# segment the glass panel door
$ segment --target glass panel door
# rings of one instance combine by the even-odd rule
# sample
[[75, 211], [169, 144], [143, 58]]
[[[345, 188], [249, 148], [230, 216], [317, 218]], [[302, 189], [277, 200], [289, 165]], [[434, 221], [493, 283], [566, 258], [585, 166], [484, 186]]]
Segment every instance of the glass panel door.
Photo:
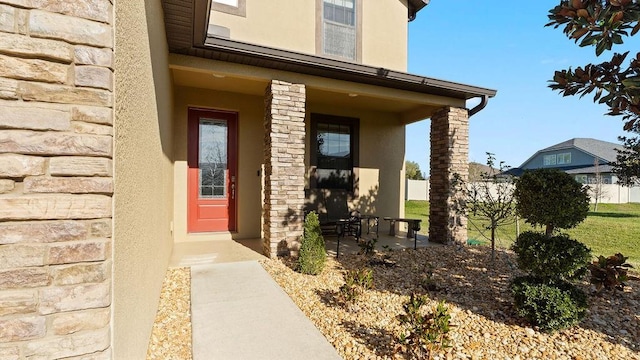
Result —
[[227, 144], [228, 135], [227, 122], [223, 121], [211, 119], [201, 118], [199, 126], [199, 196], [203, 199], [224, 198], [227, 194], [226, 183], [227, 185]]

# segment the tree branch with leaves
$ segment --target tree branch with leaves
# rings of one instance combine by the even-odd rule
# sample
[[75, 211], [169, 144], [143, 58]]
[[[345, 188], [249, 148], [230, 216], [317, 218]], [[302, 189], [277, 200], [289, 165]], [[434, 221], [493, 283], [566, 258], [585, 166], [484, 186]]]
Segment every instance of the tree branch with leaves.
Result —
[[[624, 65], [630, 52], [614, 53], [610, 61], [605, 61], [599, 64], [590, 64], [572, 69], [556, 71], [549, 87], [565, 96], [578, 95], [582, 97], [593, 93], [593, 101], [610, 107], [607, 115], [622, 116], [625, 131], [640, 134], [640, 52], [631, 58], [628, 65]], [[623, 37], [636, 35], [640, 29], [640, 3], [636, 0], [564, 0], [550, 11], [548, 17], [550, 22], [545, 26], [562, 27], [563, 33], [582, 47], [594, 46], [597, 57], [623, 42]], [[618, 156], [614, 168], [623, 184], [629, 185], [640, 181], [640, 151], [638, 135], [634, 137], [619, 136], [625, 148]]]

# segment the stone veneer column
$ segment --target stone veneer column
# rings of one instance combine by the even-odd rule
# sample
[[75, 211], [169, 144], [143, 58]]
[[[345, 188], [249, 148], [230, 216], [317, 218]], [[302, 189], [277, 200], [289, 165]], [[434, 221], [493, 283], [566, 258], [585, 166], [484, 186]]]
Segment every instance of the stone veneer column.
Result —
[[459, 174], [465, 181], [468, 177], [468, 110], [458, 108], [441, 108], [431, 118], [431, 124], [430, 143], [431, 147], [430, 164], [430, 186], [429, 195], [430, 203], [429, 226], [429, 241], [440, 243], [457, 242], [463, 244], [467, 241], [467, 218], [457, 214], [451, 206], [456, 195], [451, 193], [451, 179], [455, 173]]
[[304, 182], [305, 168], [304, 164], [305, 146], [305, 86], [300, 84], [292, 84], [281, 81], [273, 80], [266, 89], [265, 96], [265, 169], [263, 221], [264, 244], [263, 251], [266, 256], [287, 255], [292, 251], [297, 252], [303, 229], [304, 191]]
[[91, 353], [91, 359], [111, 359], [110, 346], [112, 231], [113, 63], [113, 6], [111, 0], [75, 0], [15, 1], [0, 1], [0, 356], [4, 359], [77, 358]]

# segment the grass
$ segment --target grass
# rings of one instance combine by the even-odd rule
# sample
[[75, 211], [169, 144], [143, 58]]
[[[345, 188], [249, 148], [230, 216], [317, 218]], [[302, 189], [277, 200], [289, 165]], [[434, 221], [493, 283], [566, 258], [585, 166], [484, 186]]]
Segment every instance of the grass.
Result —
[[[590, 211], [585, 221], [573, 229], [564, 231], [572, 237], [590, 247], [594, 256], [604, 255], [609, 256], [619, 252], [629, 257], [628, 262], [634, 266], [636, 271], [640, 268], [640, 204], [636, 203], [629, 204], [598, 204], [598, 211]], [[409, 218], [418, 218], [423, 220], [422, 233], [428, 233], [428, 225], [429, 203], [425, 201], [405, 201], [405, 216]], [[470, 217], [468, 228], [468, 239], [473, 240], [478, 240], [488, 244], [490, 236], [490, 231], [486, 229], [487, 222], [477, 217]], [[511, 225], [505, 225], [497, 229], [496, 247], [508, 248], [516, 238], [516, 225], [514, 221]], [[531, 226], [520, 220], [520, 232], [533, 229]]]

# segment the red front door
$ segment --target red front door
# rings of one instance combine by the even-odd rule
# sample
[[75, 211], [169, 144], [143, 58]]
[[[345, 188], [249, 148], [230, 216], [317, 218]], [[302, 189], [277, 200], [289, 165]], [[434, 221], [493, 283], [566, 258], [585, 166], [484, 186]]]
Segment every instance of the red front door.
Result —
[[237, 165], [237, 143], [236, 139], [237, 119], [237, 113], [199, 109], [189, 109], [188, 118], [188, 232], [236, 231]]

